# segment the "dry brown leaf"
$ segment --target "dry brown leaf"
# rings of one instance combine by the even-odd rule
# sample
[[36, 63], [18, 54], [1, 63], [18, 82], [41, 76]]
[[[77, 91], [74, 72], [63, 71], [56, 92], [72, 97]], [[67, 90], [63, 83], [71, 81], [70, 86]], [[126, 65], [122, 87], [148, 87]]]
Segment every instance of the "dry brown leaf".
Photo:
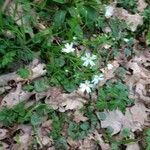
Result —
[[125, 129], [126, 128], [132, 129], [130, 130], [133, 132], [137, 130], [141, 130], [141, 132], [144, 127], [146, 121], [148, 121], [148, 115], [147, 111], [150, 111], [143, 105], [145, 104], [139, 103], [135, 103], [135, 105], [133, 107], [129, 108], [127, 108], [127, 110], [125, 114], [125, 116], [122, 123]]
[[[28, 80], [31, 80], [38, 78], [45, 75], [47, 71], [46, 72], [45, 65], [44, 63], [40, 63], [38, 59], [36, 59], [30, 64], [28, 64], [30, 65], [25, 67], [28, 68], [30, 70], [31, 74], [28, 79]], [[7, 86], [9, 81], [15, 81], [16, 83], [22, 81], [27, 80], [27, 79], [24, 79], [19, 76], [19, 74], [18, 76], [16, 72], [12, 72], [14, 73], [10, 73], [3, 75], [0, 76], [0, 87], [2, 87]]]
[[94, 132], [95, 136], [94, 139], [97, 140], [101, 148], [101, 150], [111, 150], [111, 148], [109, 144], [104, 142], [103, 137], [102, 139], [102, 134], [100, 134], [96, 131]]
[[48, 120], [42, 123], [42, 128], [46, 128], [47, 130], [51, 130], [52, 128], [52, 120]]
[[1, 128], [0, 131], [0, 140], [2, 140], [6, 138], [7, 136], [8, 130], [4, 129]]
[[75, 92], [74, 92], [70, 94], [63, 94], [62, 97], [64, 100], [64, 102], [62, 102], [61, 106], [65, 107], [65, 110], [75, 110], [79, 109], [83, 107], [84, 103], [86, 103], [86, 100], [84, 99]]
[[116, 8], [115, 11], [114, 16], [118, 17], [120, 19], [125, 21], [129, 26], [132, 32], [133, 31], [134, 33], [134, 30], [135, 32], [138, 26], [143, 24], [143, 17], [138, 14], [128, 14], [130, 13], [126, 10], [122, 8]]
[[79, 109], [84, 106], [82, 105], [87, 102], [86, 101], [86, 100], [77, 93], [76, 91], [69, 94], [63, 93], [61, 93], [61, 89], [55, 88], [50, 88], [50, 90], [48, 90], [46, 100], [45, 98], [45, 103], [49, 104], [53, 109], [57, 109], [61, 112], [63, 112], [67, 110], [74, 110]]
[[93, 141], [93, 135], [90, 135], [83, 140], [81, 140], [79, 141], [80, 145], [78, 149], [81, 150], [98, 150], [99, 149], [95, 141], [94, 139]]
[[9, 144], [8, 144], [4, 142], [0, 141], [1, 146], [0, 147], [1, 150], [10, 150], [11, 149]]
[[50, 131], [47, 127], [48, 130], [46, 130], [46, 129], [42, 127], [42, 128], [39, 129], [37, 133], [39, 135], [37, 135], [40, 146], [41, 144], [41, 148], [44, 146], [48, 146], [48, 147], [52, 146], [53, 142], [53, 141], [48, 135]]
[[129, 70], [132, 70], [131, 74], [127, 75], [125, 81], [128, 86], [129, 86], [130, 90], [130, 96], [131, 94], [134, 99], [140, 100], [147, 103], [150, 103], [150, 99], [149, 88], [148, 88], [150, 84], [150, 70], [148, 69], [147, 68], [149, 64], [150, 52], [150, 50], [145, 50], [145, 51], [139, 54], [138, 54], [134, 57], [126, 64], [126, 68]]
[[46, 150], [56, 150], [54, 146], [50, 147]]
[[148, 5], [145, 1], [146, 0], [137, 0], [137, 6], [138, 4], [137, 9], [139, 12], [143, 12], [144, 10]]
[[62, 94], [62, 90], [59, 88], [55, 87], [51, 87], [47, 92], [46, 96], [45, 103], [49, 105], [54, 109], [59, 109], [57, 108], [61, 107], [61, 104], [63, 101], [61, 94]]
[[31, 92], [24, 91], [23, 92], [21, 83], [18, 83], [17, 88], [15, 90], [11, 90], [2, 100], [1, 103], [1, 107], [5, 106], [10, 107], [11, 107], [23, 101], [24, 101], [28, 100], [31, 96], [32, 95], [34, 94]]
[[0, 87], [0, 95], [4, 93], [6, 91], [11, 89], [11, 87], [9, 86], [3, 86], [5, 87]]
[[131, 131], [142, 130], [144, 128], [146, 120], [147, 122], [148, 120], [148, 112], [150, 112], [142, 103], [135, 103], [135, 105], [130, 108], [128, 108], [127, 107], [126, 112], [124, 116], [120, 110], [108, 111], [104, 111], [104, 112], [106, 115], [106, 119], [103, 121], [101, 121], [101, 127], [104, 128], [111, 127], [113, 128], [113, 132], [112, 135], [119, 133], [121, 129], [125, 128], [129, 128]]
[[74, 116], [73, 120], [77, 123], [82, 122], [84, 122], [88, 120], [88, 118], [84, 116], [84, 114], [78, 110], [76, 110], [73, 115], [74, 115]]
[[139, 144], [137, 143], [131, 143], [127, 145], [126, 150], [140, 150]]
[[113, 132], [112, 135], [117, 134], [122, 128], [122, 122], [124, 118], [124, 116], [121, 111], [117, 110], [113, 110], [115, 111], [104, 111], [105, 115], [106, 115], [106, 119], [103, 121], [101, 121], [101, 127], [103, 128], [112, 127], [113, 128]]
[[32, 127], [27, 125], [19, 125], [18, 128], [18, 130], [21, 130], [20, 134], [17, 135], [17, 140], [19, 140], [19, 142], [13, 145], [12, 149], [17, 150], [15, 149], [20, 150], [28, 150], [29, 147], [32, 141]]
[[110, 62], [109, 63], [113, 65], [113, 68], [109, 70], [108, 70], [107, 66], [106, 68], [102, 68], [101, 70], [104, 75], [104, 80], [101, 81], [98, 86], [99, 87], [103, 86], [106, 82], [107, 81], [113, 78], [115, 75], [114, 73], [118, 68], [120, 66], [118, 61], [114, 60], [116, 61]]

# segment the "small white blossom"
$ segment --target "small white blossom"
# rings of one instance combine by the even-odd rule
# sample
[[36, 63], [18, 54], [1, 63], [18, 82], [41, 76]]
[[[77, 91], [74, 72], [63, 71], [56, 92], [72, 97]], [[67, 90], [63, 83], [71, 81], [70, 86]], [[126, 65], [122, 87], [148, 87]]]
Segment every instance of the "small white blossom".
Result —
[[94, 62], [97, 58], [97, 56], [95, 55], [91, 55], [90, 53], [86, 53], [84, 57], [83, 55], [81, 58], [82, 61], [84, 61], [83, 66], [86, 66], [86, 68], [89, 64], [91, 67], [95, 65], [95, 62]]
[[76, 38], [74, 35], [73, 40], [77, 40], [77, 36]]
[[92, 83], [95, 85], [99, 83], [99, 81], [105, 80], [104, 79], [104, 75], [102, 74], [98, 75], [94, 75], [93, 78]]
[[111, 64], [107, 64], [107, 69], [109, 70], [113, 69], [113, 65]]
[[87, 92], [85, 93], [90, 93], [91, 92], [91, 88], [93, 88], [93, 84], [90, 83], [90, 81], [86, 80], [85, 83], [81, 83], [79, 87], [79, 89], [82, 93]]
[[126, 38], [122, 39], [126, 42], [129, 42], [129, 39]]
[[75, 50], [73, 47], [73, 43], [69, 43], [71, 44], [68, 43], [66, 44], [65, 45], [65, 46], [62, 50], [62, 52], [68, 53], [76, 51]]
[[105, 17], [107, 18], [111, 18], [109, 17], [113, 16], [114, 11], [114, 7], [112, 6], [106, 6], [105, 11]]

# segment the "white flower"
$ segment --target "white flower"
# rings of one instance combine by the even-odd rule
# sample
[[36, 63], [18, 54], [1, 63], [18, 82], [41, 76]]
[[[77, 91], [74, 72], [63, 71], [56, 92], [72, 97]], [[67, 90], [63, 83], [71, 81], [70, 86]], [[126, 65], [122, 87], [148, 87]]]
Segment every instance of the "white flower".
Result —
[[93, 85], [89, 82], [91, 81], [86, 80], [85, 83], [81, 83], [79, 87], [79, 89], [83, 94], [85, 92], [90, 93], [91, 92], [91, 88], [93, 88]]
[[122, 39], [126, 42], [129, 42], [129, 39], [126, 38]]
[[92, 83], [95, 85], [99, 83], [99, 81], [105, 80], [104, 79], [104, 75], [102, 74], [98, 75], [94, 75], [93, 78]]
[[113, 65], [111, 64], [107, 64], [107, 69], [109, 70], [113, 69]]
[[68, 53], [76, 51], [75, 50], [73, 47], [73, 43], [69, 43], [71, 44], [68, 43], [66, 44], [65, 45], [65, 46], [62, 50], [62, 52]]
[[76, 38], [74, 35], [73, 40], [77, 40], [77, 36]]
[[89, 64], [91, 67], [95, 65], [94, 60], [96, 60], [97, 56], [95, 55], [91, 55], [90, 53], [86, 53], [85, 56], [83, 56], [82, 55], [81, 60], [84, 61], [83, 66], [86, 66], [86, 68]]
[[114, 7], [112, 6], [106, 6], [105, 11], [105, 17], [107, 18], [111, 18], [109, 17], [113, 16], [114, 11]]

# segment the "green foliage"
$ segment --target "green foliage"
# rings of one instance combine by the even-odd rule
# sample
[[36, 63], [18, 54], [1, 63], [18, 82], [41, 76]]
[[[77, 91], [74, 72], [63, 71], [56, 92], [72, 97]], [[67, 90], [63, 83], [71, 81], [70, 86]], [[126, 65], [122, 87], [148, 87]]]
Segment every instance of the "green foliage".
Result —
[[78, 124], [74, 122], [70, 122], [69, 125], [68, 130], [68, 134], [72, 139], [77, 140], [85, 138], [89, 133], [90, 129], [90, 127], [89, 122], [85, 122], [80, 124]]
[[42, 104], [40, 103], [34, 106], [28, 107], [26, 107], [24, 103], [20, 103], [15, 106], [11, 108], [3, 108], [0, 112], [0, 123], [1, 123], [5, 126], [9, 126], [14, 124], [17, 123], [25, 123], [29, 122], [34, 126], [35, 126], [39, 125], [42, 121], [42, 119], [45, 115], [46, 114], [50, 113], [53, 110], [46, 105], [47, 104]]
[[124, 9], [128, 10], [133, 13], [135, 13], [135, 12], [137, 9], [137, 4], [136, 0], [118, 0], [118, 5], [124, 8]]
[[145, 132], [146, 136], [145, 141], [146, 139], [146, 150], [149, 150], [150, 148], [150, 129], [147, 129]]
[[37, 92], [41, 92], [45, 91], [48, 87], [48, 84], [47, 81], [48, 83], [47, 79], [43, 79], [43, 78], [39, 80], [36, 80], [34, 83], [34, 90]]
[[129, 98], [128, 97], [128, 90], [127, 86], [120, 82], [114, 83], [110, 83], [112, 82], [108, 83], [105, 87], [100, 88], [98, 92], [98, 100], [96, 104], [97, 109], [100, 110], [108, 109], [111, 110], [119, 109], [123, 112], [125, 112], [126, 107], [131, 105], [134, 102]]
[[30, 73], [30, 71], [28, 69], [24, 68], [20, 68], [17, 72], [18, 76], [19, 74], [21, 78], [25, 79], [29, 77]]

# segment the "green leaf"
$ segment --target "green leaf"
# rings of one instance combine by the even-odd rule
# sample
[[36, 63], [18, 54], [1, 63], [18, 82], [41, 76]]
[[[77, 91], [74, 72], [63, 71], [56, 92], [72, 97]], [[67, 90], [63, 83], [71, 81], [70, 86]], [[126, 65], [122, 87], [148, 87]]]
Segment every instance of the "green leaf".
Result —
[[29, 84], [30, 85], [25, 85], [23, 88], [23, 90], [30, 92], [34, 89], [34, 86]]
[[90, 127], [88, 122], [85, 122], [81, 124], [80, 127], [82, 130], [88, 130], [89, 128]]
[[48, 85], [44, 79], [40, 79], [40, 80], [35, 81], [34, 86], [35, 91], [40, 92], [41, 92], [45, 91], [48, 87]]
[[124, 128], [122, 131], [123, 138], [124, 136], [125, 138], [129, 137], [130, 133], [130, 129], [128, 128]]
[[35, 113], [31, 116], [31, 124], [34, 126], [40, 125], [42, 122], [42, 118], [38, 115]]
[[66, 0], [52, 0], [55, 2], [62, 4], [66, 3]]
[[59, 10], [58, 12], [57, 10], [54, 16], [54, 26], [60, 28], [61, 28], [61, 27], [64, 22], [66, 15], [66, 11], [62, 10]]
[[28, 69], [24, 68], [20, 68], [17, 72], [17, 73], [21, 78], [26, 79], [29, 77], [30, 73], [30, 71]]
[[104, 121], [106, 118], [106, 114], [103, 112], [98, 112], [96, 113], [99, 120]]
[[15, 51], [12, 51], [8, 52], [1, 58], [0, 63], [0, 68], [3, 67], [4, 67], [8, 65], [13, 62], [16, 55], [16, 52]]
[[150, 45], [150, 26], [146, 37], [146, 41], [147, 45]]
[[106, 132], [111, 135], [113, 133], [114, 129], [112, 127], [108, 126]]

